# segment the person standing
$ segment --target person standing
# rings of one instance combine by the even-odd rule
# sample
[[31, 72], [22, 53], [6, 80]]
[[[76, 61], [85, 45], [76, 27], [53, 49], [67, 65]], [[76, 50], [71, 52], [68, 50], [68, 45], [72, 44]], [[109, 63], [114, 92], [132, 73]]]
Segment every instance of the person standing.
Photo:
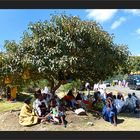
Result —
[[85, 87], [88, 92], [88, 96], [90, 93], [90, 83], [88, 82], [86, 82]]

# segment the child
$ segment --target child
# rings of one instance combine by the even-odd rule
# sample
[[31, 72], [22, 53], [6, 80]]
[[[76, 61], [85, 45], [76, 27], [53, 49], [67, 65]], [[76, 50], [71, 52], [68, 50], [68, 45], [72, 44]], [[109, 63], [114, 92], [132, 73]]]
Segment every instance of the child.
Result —
[[52, 114], [53, 118], [55, 122], [60, 123], [65, 127], [66, 127], [66, 122], [65, 124], [66, 120], [65, 122], [65, 116], [62, 108], [57, 106], [56, 103], [56, 101], [54, 100], [51, 101], [51, 106], [50, 110]]

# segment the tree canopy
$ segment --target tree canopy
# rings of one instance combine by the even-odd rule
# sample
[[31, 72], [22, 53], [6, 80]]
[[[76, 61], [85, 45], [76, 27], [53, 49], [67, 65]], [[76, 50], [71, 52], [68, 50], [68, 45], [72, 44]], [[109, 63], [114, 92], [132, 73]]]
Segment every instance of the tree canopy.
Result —
[[135, 72], [140, 71], [140, 56], [131, 56], [130, 58], [131, 72]]
[[97, 82], [100, 80], [105, 80], [109, 76], [113, 75], [115, 71], [116, 72], [121, 70], [127, 73], [129, 53], [128, 49], [126, 45], [119, 45], [114, 43], [113, 40], [114, 36], [103, 30], [103, 29], [100, 25], [93, 21], [88, 21], [82, 20], [76, 16], [58, 15], [53, 15], [50, 20], [43, 21], [39, 21], [35, 23], [30, 23], [28, 27], [28, 31], [24, 32], [20, 43], [16, 43], [15, 41], [6, 41], [5, 44], [6, 51], [4, 57], [2, 69], [3, 76], [10, 75], [14, 76], [13, 81], [16, 83], [21, 82], [21, 78], [25, 80], [29, 79], [33, 80], [44, 79], [48, 80], [51, 88], [51, 92], [54, 93], [59, 86], [68, 82], [72, 80], [79, 79], [83, 81], [92, 81]]

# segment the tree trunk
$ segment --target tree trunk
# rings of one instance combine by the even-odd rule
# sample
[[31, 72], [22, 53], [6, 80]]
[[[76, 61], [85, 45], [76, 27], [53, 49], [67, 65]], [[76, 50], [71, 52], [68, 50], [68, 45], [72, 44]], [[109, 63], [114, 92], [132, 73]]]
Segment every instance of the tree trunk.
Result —
[[62, 82], [63, 81], [59, 81], [58, 84], [52, 87], [51, 88], [51, 92], [54, 96], [56, 90], [61, 86]]
[[2, 95], [3, 89], [1, 85], [0, 90], [0, 98], [2, 98]]

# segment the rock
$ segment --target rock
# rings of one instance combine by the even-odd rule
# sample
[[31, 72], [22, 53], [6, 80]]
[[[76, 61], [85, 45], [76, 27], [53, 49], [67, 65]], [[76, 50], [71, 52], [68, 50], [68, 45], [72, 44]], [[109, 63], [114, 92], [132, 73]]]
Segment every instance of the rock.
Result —
[[88, 122], [87, 125], [89, 126], [93, 126], [94, 125], [93, 122]]
[[83, 119], [88, 120], [90, 118], [85, 118]]
[[73, 121], [69, 121], [69, 124], [73, 123]]

